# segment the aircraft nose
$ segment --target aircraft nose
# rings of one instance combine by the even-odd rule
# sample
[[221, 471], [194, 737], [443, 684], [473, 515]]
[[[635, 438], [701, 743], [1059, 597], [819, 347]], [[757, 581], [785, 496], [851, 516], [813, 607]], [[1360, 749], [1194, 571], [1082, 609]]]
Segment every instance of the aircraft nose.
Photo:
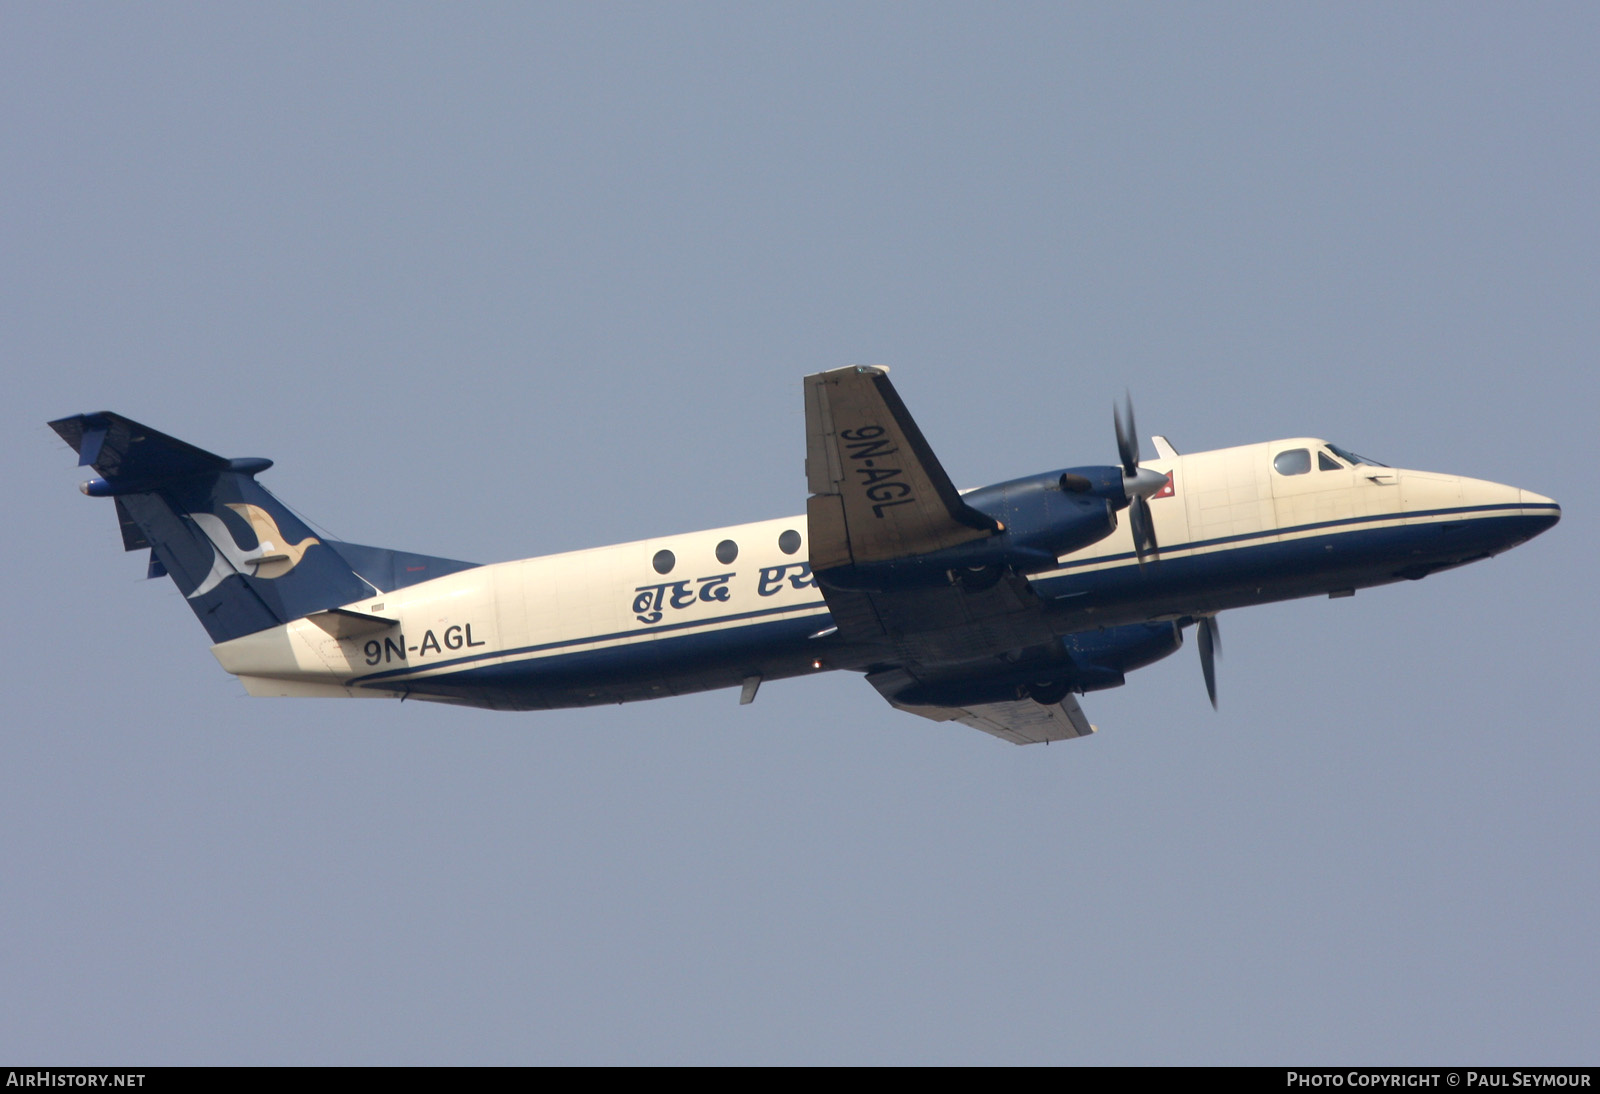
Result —
[[[1462, 515], [1472, 514], [1468, 522], [1476, 536], [1474, 542], [1493, 554], [1498, 554], [1545, 532], [1560, 520], [1560, 506], [1550, 498], [1506, 484], [1474, 479], [1421, 474], [1414, 476], [1413, 493], [1405, 497], [1408, 508], [1460, 506]], [[1457, 498], [1446, 499], [1452, 487], [1460, 492]]]
[[1550, 498], [1527, 490], [1518, 490], [1519, 498], [1524, 516], [1535, 522], [1533, 534], [1537, 534], [1555, 525], [1561, 518], [1560, 505]]

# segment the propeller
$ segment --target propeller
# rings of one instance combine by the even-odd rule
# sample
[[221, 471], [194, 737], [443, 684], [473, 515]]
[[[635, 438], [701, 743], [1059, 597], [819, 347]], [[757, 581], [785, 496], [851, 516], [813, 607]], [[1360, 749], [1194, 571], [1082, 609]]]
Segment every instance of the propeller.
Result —
[[1215, 661], [1216, 656], [1220, 651], [1220, 637], [1215, 616], [1207, 615], [1196, 618], [1196, 625], [1199, 653], [1208, 696], [1214, 709], [1217, 708]]
[[1123, 407], [1114, 406], [1114, 424], [1123, 477], [1123, 492], [1127, 499], [1131, 533], [1138, 562], [1142, 569], [1147, 555], [1159, 560], [1158, 546], [1147, 498], [1163, 489], [1168, 481], [1165, 475], [1139, 467], [1140, 448], [1131, 397], [1125, 394]]

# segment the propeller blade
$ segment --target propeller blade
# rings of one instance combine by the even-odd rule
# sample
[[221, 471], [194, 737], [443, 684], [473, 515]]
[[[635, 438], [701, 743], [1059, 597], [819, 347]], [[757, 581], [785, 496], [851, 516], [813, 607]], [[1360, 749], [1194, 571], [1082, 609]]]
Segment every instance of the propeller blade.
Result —
[[1167, 485], [1166, 475], [1139, 468], [1140, 448], [1131, 396], [1126, 393], [1122, 405], [1113, 404], [1114, 426], [1119, 458], [1123, 472], [1122, 487], [1128, 508], [1131, 534], [1138, 562], [1142, 570], [1147, 556], [1159, 559], [1153, 519], [1146, 499]]
[[1114, 423], [1119, 457], [1125, 478], [1132, 478], [1137, 474], [1140, 453], [1131, 396], [1125, 393], [1124, 407], [1119, 408], [1114, 404]]
[[1214, 616], [1202, 616], [1197, 621], [1197, 632], [1199, 653], [1208, 696], [1214, 709], [1217, 708], [1215, 657], [1220, 651], [1220, 637], [1216, 621]]
[[1131, 501], [1129, 507], [1130, 527], [1137, 559], [1142, 568], [1147, 554], [1154, 559], [1159, 560], [1158, 545], [1154, 530], [1153, 519], [1146, 497], [1136, 495]]

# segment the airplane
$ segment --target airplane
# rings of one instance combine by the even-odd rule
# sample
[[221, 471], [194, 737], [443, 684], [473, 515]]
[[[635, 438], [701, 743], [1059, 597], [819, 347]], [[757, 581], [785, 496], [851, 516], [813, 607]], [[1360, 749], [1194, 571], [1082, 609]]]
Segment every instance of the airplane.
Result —
[[1389, 467], [1317, 438], [1300, 437], [1183, 455], [1158, 435], [1155, 459], [1142, 459], [1130, 400], [1113, 414], [1118, 463], [1051, 470], [963, 492], [954, 487], [882, 366], [849, 366], [804, 377], [808, 506], [799, 516], [487, 565], [349, 543], [318, 535], [255, 480], [271, 460], [220, 457], [107, 411], [48, 423], [100, 475], [80, 487], [87, 496], [113, 498], [125, 550], [149, 550], [148, 577], [170, 575], [208, 633], [219, 663], [256, 696], [407, 698], [510, 711], [610, 704], [733, 687], [748, 704], [763, 682], [829, 670], [858, 671], [895, 708], [935, 721], [960, 723], [1017, 744], [1066, 740], [1094, 733], [1076, 696], [1124, 684], [1127, 673], [1174, 653], [1194, 627], [1207, 693], [1216, 707], [1217, 613], [1241, 607], [1412, 580], [1500, 553], [1555, 525], [1561, 510], [1551, 498], [1488, 481]]

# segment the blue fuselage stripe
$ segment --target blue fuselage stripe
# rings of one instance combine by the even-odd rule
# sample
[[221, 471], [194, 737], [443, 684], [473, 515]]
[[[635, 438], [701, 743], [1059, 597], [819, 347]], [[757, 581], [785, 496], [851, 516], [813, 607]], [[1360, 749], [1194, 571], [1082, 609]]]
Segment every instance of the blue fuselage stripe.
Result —
[[[1161, 545], [1161, 550], [1173, 552], [1202, 549], [1229, 544], [1240, 544], [1252, 540], [1270, 540], [1306, 532], [1385, 522], [1401, 523], [1419, 519], [1460, 514], [1483, 514], [1497, 512], [1520, 515], [1528, 510], [1559, 512], [1559, 506], [1554, 504], [1493, 504], [1396, 513], [1367, 515], [1224, 536], [1172, 545]], [[1056, 572], [1113, 562], [1136, 560], [1136, 554], [1131, 551], [1061, 563]]]
[[408, 667], [352, 678], [349, 683], [356, 684], [461, 666], [469, 663], [498, 658], [517, 657], [554, 650], [631, 638], [657, 635], [669, 632], [806, 612], [815, 612], [824, 605], [820, 598], [810, 603], [764, 609], [693, 621], [644, 627], [639, 629], [532, 645], [510, 649], [469, 655], [422, 666]]

